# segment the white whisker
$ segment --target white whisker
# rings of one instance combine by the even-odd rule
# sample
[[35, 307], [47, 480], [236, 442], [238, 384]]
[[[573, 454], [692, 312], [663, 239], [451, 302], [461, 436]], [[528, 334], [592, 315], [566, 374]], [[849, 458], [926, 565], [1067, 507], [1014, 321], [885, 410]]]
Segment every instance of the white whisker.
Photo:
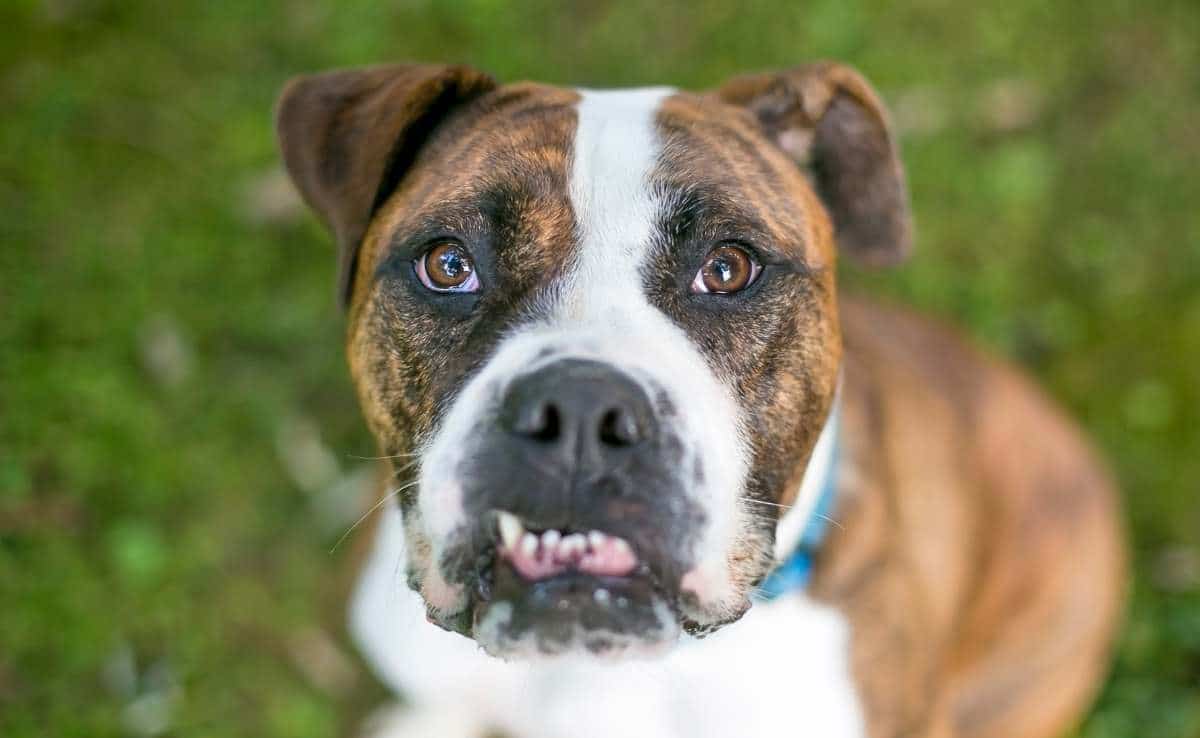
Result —
[[381, 456], [362, 456], [354, 454], [346, 454], [347, 457], [359, 460], [386, 460], [417, 457], [421, 454], [417, 453], [402, 453], [400, 454]]
[[[741, 497], [739, 501], [772, 507], [784, 510], [790, 510], [793, 506], [745, 497]], [[814, 511], [812, 514], [817, 517], [826, 521], [844, 531], [844, 527], [840, 522], [826, 514]]]
[[347, 530], [337, 541], [330, 550], [329, 554], [334, 553], [344, 540], [366, 519], [383, 505], [403, 491], [417, 484], [419, 480], [414, 480], [391, 491], [383, 497], [354, 522]]
[[812, 513], [817, 517], [822, 519], [828, 522], [841, 530], [845, 530], [844, 526], [840, 522], [829, 516], [818, 512]]
[[787, 510], [792, 508], [793, 506], [745, 497], [739, 497], [740, 501], [750, 503], [773, 507], [780, 509]]
[[414, 459], [403, 465], [396, 468], [393, 475], [397, 476], [411, 468], [420, 462], [420, 459]]

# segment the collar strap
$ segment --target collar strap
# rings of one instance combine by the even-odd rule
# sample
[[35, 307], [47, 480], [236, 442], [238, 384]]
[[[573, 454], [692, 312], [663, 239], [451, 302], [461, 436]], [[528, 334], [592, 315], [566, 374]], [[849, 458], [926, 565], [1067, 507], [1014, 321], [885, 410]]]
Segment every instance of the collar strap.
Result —
[[826, 535], [834, 508], [838, 482], [837, 468], [840, 454], [839, 428], [840, 424], [840, 392], [838, 392], [807, 466], [796, 501], [784, 514], [777, 525], [775, 554], [778, 564], [759, 586], [756, 597], [761, 601], [770, 601], [790, 592], [801, 590], [808, 584], [812, 571], [815, 555]]

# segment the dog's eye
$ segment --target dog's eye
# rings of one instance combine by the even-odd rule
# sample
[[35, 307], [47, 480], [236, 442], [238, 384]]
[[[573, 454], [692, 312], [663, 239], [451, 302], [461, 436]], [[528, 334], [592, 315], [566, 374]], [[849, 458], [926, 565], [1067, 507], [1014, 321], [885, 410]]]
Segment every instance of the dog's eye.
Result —
[[423, 285], [429, 289], [438, 292], [470, 293], [478, 291], [480, 284], [471, 255], [465, 246], [453, 241], [444, 241], [435, 244], [415, 261], [414, 267], [418, 278]]
[[732, 294], [744, 289], [753, 283], [761, 273], [761, 267], [751, 255], [741, 248], [731, 244], [723, 244], [710, 251], [705, 258], [691, 285], [691, 292], [698, 294]]

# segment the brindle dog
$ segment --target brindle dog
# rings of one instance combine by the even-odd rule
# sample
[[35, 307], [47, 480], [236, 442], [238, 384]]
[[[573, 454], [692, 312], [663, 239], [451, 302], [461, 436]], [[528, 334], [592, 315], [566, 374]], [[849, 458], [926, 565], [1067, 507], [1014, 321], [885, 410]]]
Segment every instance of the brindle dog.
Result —
[[[375, 553], [356, 597], [353, 624], [361, 645], [383, 678], [418, 702], [396, 731], [468, 734], [499, 728], [520, 735], [842, 735], [1051, 738], [1075, 722], [1105, 672], [1125, 578], [1115, 495], [1108, 476], [1071, 423], [1019, 374], [927, 320], [837, 293], [834, 274], [838, 252], [872, 265], [901, 261], [911, 241], [905, 182], [883, 104], [859, 74], [840, 64], [818, 63], [779, 73], [741, 77], [703, 94], [664, 89], [601, 92], [499, 82], [466, 66], [394, 65], [299, 78], [284, 91], [277, 118], [284, 159], [297, 187], [338, 238], [352, 373], [367, 420], [395, 474]], [[821, 487], [836, 487], [834, 521], [807, 589], [752, 606], [758, 584], [797, 545], [793, 534], [813, 517]], [[626, 666], [647, 651], [659, 659]]]

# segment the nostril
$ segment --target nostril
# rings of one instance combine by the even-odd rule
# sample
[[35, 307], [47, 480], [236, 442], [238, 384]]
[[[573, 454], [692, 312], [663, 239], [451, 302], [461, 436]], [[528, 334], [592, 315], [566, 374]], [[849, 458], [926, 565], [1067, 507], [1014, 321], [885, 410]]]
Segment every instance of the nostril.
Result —
[[557, 407], [553, 403], [544, 402], [529, 405], [519, 414], [512, 426], [512, 430], [533, 440], [545, 442], [551, 442], [557, 440], [561, 434], [561, 415]]
[[534, 439], [541, 441], [548, 442], [557, 440], [561, 434], [561, 415], [557, 407], [552, 404], [547, 404], [542, 414], [542, 418], [543, 422], [537, 432], [530, 434]]
[[634, 445], [641, 440], [641, 433], [635, 418], [632, 414], [619, 408], [608, 410], [602, 417], [599, 430], [599, 439], [605, 445], [613, 447], [622, 447]]

